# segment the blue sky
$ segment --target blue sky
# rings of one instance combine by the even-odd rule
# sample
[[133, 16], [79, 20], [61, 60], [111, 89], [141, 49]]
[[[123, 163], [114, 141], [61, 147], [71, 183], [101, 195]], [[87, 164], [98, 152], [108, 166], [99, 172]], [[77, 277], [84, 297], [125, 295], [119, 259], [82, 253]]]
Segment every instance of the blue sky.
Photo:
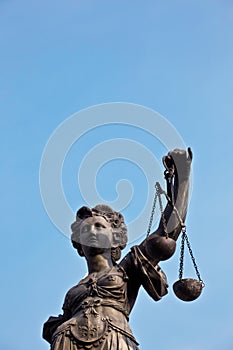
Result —
[[[232, 316], [232, 250], [231, 219], [232, 203], [231, 199], [233, 107], [233, 2], [229, 0], [152, 1], [60, 1], [28, 1], [0, 0], [0, 94], [1, 156], [2, 160], [1, 179], [2, 246], [1, 321], [1, 334], [0, 346], [1, 350], [15, 350], [17, 340], [17, 350], [47, 350], [49, 345], [41, 338], [41, 326], [48, 316], [59, 314], [66, 291], [86, 274], [85, 262], [77, 256], [68, 239], [57, 230], [48, 217], [41, 201], [39, 185], [39, 166], [44, 147], [55, 128], [75, 112], [96, 104], [121, 101], [139, 104], [156, 110], [171, 122], [194, 152], [193, 173], [193, 192], [188, 215], [188, 230], [194, 250], [206, 287], [201, 298], [190, 304], [183, 303], [175, 298], [172, 292], [172, 283], [176, 280], [178, 271], [178, 253], [162, 266], [168, 276], [171, 293], [158, 303], [154, 303], [142, 290], [131, 316], [131, 326], [142, 350], [152, 348], [180, 350], [231, 350], [233, 345]], [[74, 210], [84, 204], [79, 192], [76, 175], [80, 160], [79, 149], [88, 151], [92, 142], [111, 137], [127, 137], [141, 142], [160, 158], [164, 150], [152, 141], [145, 133], [116, 126], [105, 130], [97, 129], [81, 140], [81, 145], [75, 145], [64, 166], [64, 190]], [[127, 173], [135, 187], [134, 206], [128, 209], [127, 217], [131, 217], [145, 197], [143, 175], [132, 165], [128, 164]], [[111, 196], [115, 178], [110, 179], [111, 173], [126, 169], [123, 163], [115, 165], [115, 171], [107, 167], [100, 172], [97, 185], [104, 196]], [[187, 274], [193, 273], [187, 261]]]

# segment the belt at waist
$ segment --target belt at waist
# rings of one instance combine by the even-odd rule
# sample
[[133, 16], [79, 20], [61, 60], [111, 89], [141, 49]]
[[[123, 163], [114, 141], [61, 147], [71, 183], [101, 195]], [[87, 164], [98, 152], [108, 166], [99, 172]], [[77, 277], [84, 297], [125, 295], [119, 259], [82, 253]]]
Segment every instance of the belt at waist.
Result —
[[85, 314], [85, 310], [87, 309], [91, 309], [91, 310], [95, 315], [95, 308], [100, 306], [104, 306], [114, 308], [114, 309], [123, 313], [127, 320], [129, 319], [129, 313], [119, 301], [118, 303], [115, 299], [114, 301], [110, 299], [92, 298], [88, 299], [85, 299], [80, 305], [79, 304], [75, 310], [74, 309], [73, 315], [77, 314], [80, 310], [83, 310]]

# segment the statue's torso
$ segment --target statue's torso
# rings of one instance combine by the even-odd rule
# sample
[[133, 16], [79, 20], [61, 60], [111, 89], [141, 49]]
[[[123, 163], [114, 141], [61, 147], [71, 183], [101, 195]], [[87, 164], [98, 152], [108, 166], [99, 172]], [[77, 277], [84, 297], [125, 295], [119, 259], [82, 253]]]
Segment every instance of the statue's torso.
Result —
[[77, 285], [70, 289], [66, 296], [64, 306], [64, 310], [69, 309], [72, 316], [70, 319], [59, 326], [54, 334], [54, 340], [62, 334], [70, 337], [75, 342], [82, 343], [88, 345], [98, 346], [98, 342], [106, 338], [109, 332], [116, 331], [128, 337], [137, 344], [133, 336], [130, 328], [128, 322], [129, 307], [127, 293], [127, 285], [128, 277], [122, 268], [117, 265], [99, 274], [91, 274], [79, 282]]

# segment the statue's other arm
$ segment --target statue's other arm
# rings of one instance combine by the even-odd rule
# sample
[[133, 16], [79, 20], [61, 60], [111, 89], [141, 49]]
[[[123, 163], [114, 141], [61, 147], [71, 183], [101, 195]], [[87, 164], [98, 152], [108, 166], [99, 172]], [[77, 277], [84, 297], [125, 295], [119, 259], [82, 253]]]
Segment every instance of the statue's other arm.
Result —
[[66, 295], [64, 303], [62, 308], [63, 310], [63, 315], [54, 316], [50, 316], [48, 320], [44, 323], [43, 328], [43, 335], [42, 333], [43, 338], [49, 342], [51, 345], [53, 335], [57, 328], [66, 321], [72, 317], [71, 312], [68, 306], [68, 292]]

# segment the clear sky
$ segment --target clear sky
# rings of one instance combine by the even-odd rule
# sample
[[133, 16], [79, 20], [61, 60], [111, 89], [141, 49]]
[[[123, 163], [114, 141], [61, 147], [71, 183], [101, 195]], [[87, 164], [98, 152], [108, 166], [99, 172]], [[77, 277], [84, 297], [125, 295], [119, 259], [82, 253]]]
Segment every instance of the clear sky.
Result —
[[[159, 112], [170, 121], [194, 152], [193, 173], [193, 190], [187, 222], [191, 241], [206, 287], [201, 298], [192, 303], [183, 303], [174, 297], [171, 284], [178, 278], [178, 253], [170, 260], [161, 264], [168, 277], [171, 292], [157, 304], [142, 290], [131, 316], [130, 324], [142, 350], [152, 349], [167, 350], [231, 350], [233, 345], [232, 280], [232, 225], [230, 221], [232, 210], [232, 192], [231, 179], [233, 171], [232, 153], [233, 139], [233, 2], [229, 0], [117, 1], [43, 0], [0, 0], [0, 74], [1, 176], [1, 229], [2, 233], [1, 256], [1, 350], [45, 350], [50, 347], [41, 337], [42, 323], [50, 316], [60, 313], [65, 292], [86, 273], [85, 262], [77, 256], [68, 239], [57, 230], [46, 213], [40, 196], [39, 179], [40, 162], [45, 145], [53, 131], [72, 114], [95, 104], [123, 101], [143, 105]], [[119, 125], [95, 129], [74, 145], [64, 164], [63, 184], [67, 199], [74, 211], [84, 204], [78, 187], [77, 173], [82, 157], [96, 144], [107, 139], [122, 137], [140, 142], [160, 159], [164, 151], [158, 143], [153, 143], [151, 136], [140, 130]], [[114, 199], [115, 182], [127, 175], [134, 186], [134, 200], [125, 212], [126, 222], [131, 219], [146, 197], [144, 190], [145, 181], [142, 171], [128, 161], [118, 160], [113, 164], [107, 164], [98, 175], [96, 184], [106, 201]], [[187, 260], [186, 274], [195, 276]]]

